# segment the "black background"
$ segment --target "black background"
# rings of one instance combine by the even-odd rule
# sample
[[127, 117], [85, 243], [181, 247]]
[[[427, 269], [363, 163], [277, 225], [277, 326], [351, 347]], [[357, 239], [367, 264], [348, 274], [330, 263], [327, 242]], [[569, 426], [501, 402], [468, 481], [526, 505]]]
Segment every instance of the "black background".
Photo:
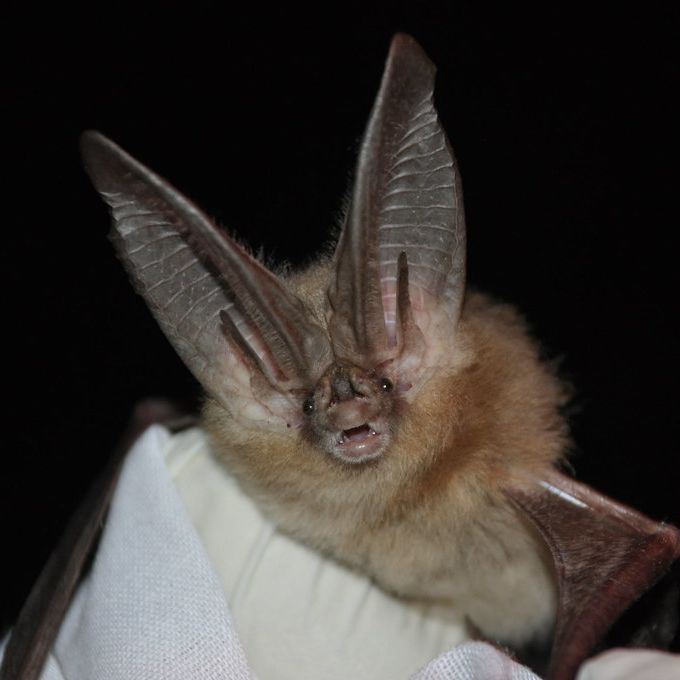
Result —
[[5, 584], [0, 597], [2, 621], [11, 621], [65, 522], [117, 440], [135, 402], [148, 395], [195, 398], [198, 390], [128, 282], [107, 240], [108, 214], [81, 169], [76, 145], [82, 129], [98, 128], [169, 180], [233, 232], [279, 258], [300, 264], [321, 247], [337, 217], [393, 31], [413, 33], [439, 67], [436, 101], [462, 170], [469, 227], [469, 283], [520, 306], [551, 357], [562, 357], [562, 374], [576, 386], [571, 419], [575, 443], [572, 459], [578, 477], [657, 518], [680, 522], [678, 491], [676, 207], [671, 203], [676, 154], [670, 141], [679, 117], [670, 104], [677, 90], [676, 64], [670, 59], [675, 19], [662, 3], [646, 9], [584, 8], [569, 2], [546, 3], [539, 9], [507, 2], [504, 9], [473, 2], [343, 4], [342, 10], [319, 4], [317, 15], [289, 6], [227, 7], [226, 3], [194, 2], [181, 6], [122, 5], [6, 15], [2, 83], [2, 249], [5, 391], [0, 510]]

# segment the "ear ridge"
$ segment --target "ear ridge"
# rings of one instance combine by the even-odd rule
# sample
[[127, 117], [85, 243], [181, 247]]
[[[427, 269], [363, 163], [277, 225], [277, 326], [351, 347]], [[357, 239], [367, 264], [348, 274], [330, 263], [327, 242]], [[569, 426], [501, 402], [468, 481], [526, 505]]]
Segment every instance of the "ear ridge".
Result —
[[[455, 331], [464, 292], [465, 266], [465, 231], [461, 184], [454, 158], [433, 104], [435, 68], [418, 44], [409, 36], [399, 34], [393, 39], [381, 84], [362, 144], [349, 213], [336, 253], [336, 280], [329, 293], [333, 312], [330, 325], [333, 344], [366, 357], [378, 355], [382, 359], [397, 347], [397, 272], [400, 253], [405, 252], [409, 264], [410, 294], [415, 321], [426, 336], [433, 323], [450, 338]], [[349, 324], [352, 331], [342, 329]]]
[[[319, 328], [308, 319], [303, 304], [269, 271], [213, 225], [203, 213], [166, 182], [99, 133], [89, 132], [83, 135], [81, 146], [86, 167], [96, 187], [111, 208], [113, 220], [112, 238], [120, 257], [170, 342], [209, 394], [225, 405], [233, 401], [235, 392], [249, 393], [249, 376], [224, 335], [235, 327], [267, 369], [266, 377], [279, 390], [294, 389], [309, 380], [309, 371], [327, 349], [327, 343]], [[229, 314], [234, 324], [225, 328], [221, 316]]]

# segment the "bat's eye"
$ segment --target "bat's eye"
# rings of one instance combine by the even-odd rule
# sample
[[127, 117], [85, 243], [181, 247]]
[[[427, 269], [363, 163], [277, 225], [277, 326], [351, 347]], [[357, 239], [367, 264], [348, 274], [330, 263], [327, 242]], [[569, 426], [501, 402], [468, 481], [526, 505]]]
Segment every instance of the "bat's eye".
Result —
[[313, 397], [310, 396], [304, 400], [302, 407], [305, 414], [311, 414], [314, 410], [315, 406], [314, 405], [314, 401]]
[[383, 378], [380, 383], [381, 389], [385, 392], [391, 392], [393, 388], [393, 384], [392, 383], [389, 379], [385, 378]]

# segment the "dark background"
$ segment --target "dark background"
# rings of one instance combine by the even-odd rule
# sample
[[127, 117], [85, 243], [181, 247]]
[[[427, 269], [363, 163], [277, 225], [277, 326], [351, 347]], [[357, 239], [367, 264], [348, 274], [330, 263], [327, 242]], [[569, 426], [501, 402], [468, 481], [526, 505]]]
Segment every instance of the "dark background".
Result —
[[178, 7], [145, 5], [66, 10], [48, 16], [36, 9], [4, 17], [2, 76], [2, 249], [5, 391], [0, 508], [3, 564], [2, 622], [11, 621], [71, 512], [113, 448], [136, 401], [149, 395], [195, 398], [197, 387], [130, 286], [106, 238], [109, 216], [80, 168], [76, 142], [82, 129], [98, 128], [169, 180], [239, 236], [282, 259], [302, 263], [323, 244], [338, 214], [393, 31], [412, 32], [439, 66], [436, 101], [463, 173], [468, 223], [470, 284], [520, 306], [551, 357], [562, 357], [561, 371], [576, 387], [571, 419], [575, 443], [572, 462], [580, 478], [657, 518], [680, 522], [678, 490], [676, 206], [670, 204], [678, 151], [669, 143], [679, 117], [670, 105], [677, 91], [676, 63], [670, 58], [676, 24], [667, 4], [648, 9], [584, 9], [571, 2], [547, 3], [540, 9], [508, 3], [504, 10], [480, 2], [343, 4], [342, 12], [320, 3], [318, 16], [290, 7], [227, 8], [227, 3], [194, 2]]

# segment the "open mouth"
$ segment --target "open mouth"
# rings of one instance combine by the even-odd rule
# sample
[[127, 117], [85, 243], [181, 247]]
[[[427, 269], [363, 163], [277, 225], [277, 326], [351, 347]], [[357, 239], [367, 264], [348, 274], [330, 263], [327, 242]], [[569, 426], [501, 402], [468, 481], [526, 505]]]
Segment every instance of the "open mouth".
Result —
[[363, 425], [345, 430], [342, 431], [338, 442], [339, 444], [364, 442], [369, 437], [376, 436], [378, 433], [367, 424], [363, 424]]
[[384, 448], [386, 441], [385, 435], [375, 430], [368, 422], [362, 425], [341, 431], [335, 448], [337, 456], [347, 462], [356, 463], [363, 462], [376, 457], [381, 454]]

